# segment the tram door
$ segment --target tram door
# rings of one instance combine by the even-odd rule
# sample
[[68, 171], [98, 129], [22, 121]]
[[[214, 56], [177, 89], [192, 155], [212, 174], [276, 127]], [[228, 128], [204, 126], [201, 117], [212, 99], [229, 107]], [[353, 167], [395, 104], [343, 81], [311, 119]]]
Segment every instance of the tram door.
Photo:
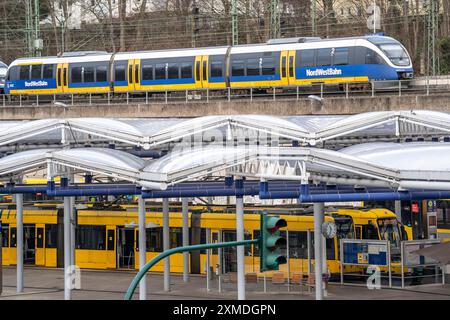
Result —
[[117, 264], [118, 268], [134, 269], [134, 264], [135, 254], [134, 249], [135, 235], [134, 228], [126, 228], [122, 226], [117, 228]]
[[[225, 247], [223, 250], [223, 255], [224, 261], [223, 272], [226, 273], [233, 272], [237, 272], [237, 247], [232, 246], [234, 247]], [[225, 242], [229, 242], [236, 241], [236, 231], [227, 230], [223, 230], [223, 241]]]
[[35, 260], [35, 264], [39, 266], [45, 266], [45, 224], [36, 224], [36, 239]]
[[33, 264], [33, 266], [36, 262], [36, 230], [35, 225], [24, 225], [24, 264]]

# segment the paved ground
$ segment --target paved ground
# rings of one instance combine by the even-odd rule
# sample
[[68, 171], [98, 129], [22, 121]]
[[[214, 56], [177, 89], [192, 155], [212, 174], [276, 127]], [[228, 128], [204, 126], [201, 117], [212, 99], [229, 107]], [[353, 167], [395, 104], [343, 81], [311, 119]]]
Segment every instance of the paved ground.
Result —
[[[50, 299], [64, 299], [63, 286], [64, 282], [62, 269], [25, 268], [24, 274], [25, 294], [16, 294], [15, 290], [16, 276], [15, 267], [3, 267], [3, 293], [0, 297], [1, 300], [10, 299], [16, 300], [31, 299], [43, 300]], [[181, 275], [171, 275], [172, 292], [168, 293], [163, 291], [163, 279], [161, 274], [152, 274], [147, 277], [148, 285], [148, 299], [191, 299], [195, 300], [216, 299], [237, 299], [236, 284], [228, 283], [223, 284], [223, 294], [218, 294], [217, 279], [211, 281], [211, 292], [206, 292], [206, 278], [202, 276], [191, 276], [189, 283], [183, 283]], [[334, 300], [338, 299], [397, 300], [407, 299], [430, 300], [450, 300], [450, 285], [438, 285], [416, 286], [407, 290], [393, 289], [369, 290], [365, 287], [331, 284], [329, 288], [329, 293], [327, 299]], [[74, 290], [73, 299], [122, 299], [135, 273], [127, 271], [113, 271], [81, 270], [81, 290]], [[291, 286], [289, 293], [287, 285], [272, 285], [268, 280], [267, 293], [264, 293], [263, 281], [259, 281], [259, 284], [247, 284], [247, 299], [278, 300], [314, 300], [314, 292], [309, 293], [307, 287]]]

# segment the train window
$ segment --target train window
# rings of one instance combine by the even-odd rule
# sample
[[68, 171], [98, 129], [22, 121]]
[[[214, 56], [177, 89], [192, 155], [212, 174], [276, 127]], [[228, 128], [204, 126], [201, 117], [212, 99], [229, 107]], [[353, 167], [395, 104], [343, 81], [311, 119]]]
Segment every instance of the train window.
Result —
[[43, 66], [43, 79], [47, 79], [54, 78], [54, 66], [56, 65], [48, 64]]
[[286, 57], [282, 57], [281, 67], [282, 69], [282, 73], [281, 77], [284, 78], [285, 78], [287, 74], [286, 71], [286, 61], [287, 61]]
[[188, 62], [183, 62], [185, 63], [181, 63], [181, 78], [185, 79], [194, 77], [192, 75], [192, 63]]
[[307, 49], [309, 50], [304, 50], [300, 51], [300, 67], [312, 67], [316, 65], [315, 62], [315, 50], [311, 49]]
[[170, 248], [174, 248], [183, 246], [182, 241], [182, 228], [172, 227], [174, 228], [170, 228], [170, 232], [169, 235], [170, 239], [169, 244], [170, 242]]
[[107, 66], [105, 65], [101, 65], [103, 66], [97, 66], [96, 69], [96, 81], [99, 82], [106, 82], [107, 80]]
[[222, 77], [223, 75], [223, 65], [222, 61], [212, 61], [210, 65], [211, 72], [210, 70], [211, 77]]
[[347, 48], [336, 48], [334, 54], [334, 61], [333, 65], [347, 65], [349, 62], [349, 49]]
[[58, 226], [55, 224], [46, 224], [45, 227], [45, 247], [48, 248], [56, 248], [57, 246], [57, 232]]
[[276, 71], [276, 66], [275, 59], [273, 58], [263, 58], [262, 61], [262, 75], [275, 75]]
[[289, 77], [294, 77], [294, 58], [295, 57], [291, 56], [289, 58]]
[[21, 66], [20, 69], [20, 80], [29, 80], [30, 78], [30, 66]]
[[143, 65], [142, 68], [142, 80], [152, 80], [154, 79], [153, 74], [153, 65]]
[[105, 250], [106, 248], [105, 244], [106, 232], [106, 226], [92, 225], [78, 225], [75, 232], [76, 236], [76, 249], [99, 250]]
[[332, 49], [328, 48], [324, 48], [326, 49], [318, 49], [317, 58], [317, 66], [329, 66], [331, 65]]
[[2, 242], [2, 247], [6, 248], [7, 247], [9, 246], [9, 225], [7, 224], [2, 224], [1, 228]]
[[126, 65], [116, 65], [115, 68], [115, 81], [126, 81]]
[[42, 65], [32, 65], [31, 68], [31, 79], [41, 79], [42, 77]]
[[256, 76], [260, 75], [260, 63], [259, 59], [247, 59], [246, 67], [247, 71], [247, 76]]
[[16, 66], [14, 66], [10, 68], [8, 72], [8, 80], [19, 80], [20, 78], [20, 67]]
[[384, 62], [380, 56], [374, 51], [372, 50], [367, 48], [365, 58], [365, 63], [368, 64], [384, 64]]
[[207, 80], [207, 61], [203, 61], [203, 75], [202, 73], [203, 80]]
[[244, 61], [240, 60], [235, 60], [237, 61], [233, 61], [232, 66], [232, 76], [245, 76], [245, 74]]
[[200, 81], [200, 61], [197, 61], [196, 64], [196, 71], [195, 69], [196, 77], [196, 81]]
[[159, 80], [162, 79], [166, 79], [166, 64], [156, 64], [155, 69], [155, 79]]
[[81, 83], [82, 81], [82, 67], [73, 67], [71, 71], [71, 82], [74, 83]]
[[163, 250], [163, 237], [162, 228], [151, 228], [146, 230], [146, 251], [149, 252], [162, 252]]
[[88, 83], [95, 82], [94, 73], [94, 67], [92, 66], [88, 66], [90, 67], [84, 67], [83, 70], [84, 83]]
[[179, 77], [179, 67], [178, 63], [168, 63], [168, 78], [171, 79], [178, 79]]
[[369, 224], [365, 225], [362, 226], [362, 239], [372, 239], [379, 240], [378, 231], [377, 227], [372, 223], [370, 221]]

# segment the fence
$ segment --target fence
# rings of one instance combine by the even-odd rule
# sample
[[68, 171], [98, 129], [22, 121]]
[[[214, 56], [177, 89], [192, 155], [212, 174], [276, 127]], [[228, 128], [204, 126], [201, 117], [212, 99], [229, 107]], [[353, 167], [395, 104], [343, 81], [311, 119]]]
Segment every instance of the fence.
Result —
[[375, 81], [364, 83], [359, 82], [351, 83], [338, 83], [328, 84], [320, 83], [312, 85], [253, 88], [200, 89], [190, 90], [156, 91], [134, 91], [119, 93], [114, 92], [77, 94], [72, 93], [42, 94], [1, 95], [0, 105], [5, 107], [40, 106], [56, 105], [62, 107], [78, 106], [126, 104], [143, 104], [196, 103], [207, 103], [219, 101], [249, 101], [309, 100], [314, 99], [318, 101], [327, 97], [340, 97], [346, 99], [358, 97], [368, 97], [401, 96], [410, 94], [421, 95], [429, 95], [439, 93], [447, 93], [450, 88], [450, 77], [426, 77], [413, 80], [387, 81]]

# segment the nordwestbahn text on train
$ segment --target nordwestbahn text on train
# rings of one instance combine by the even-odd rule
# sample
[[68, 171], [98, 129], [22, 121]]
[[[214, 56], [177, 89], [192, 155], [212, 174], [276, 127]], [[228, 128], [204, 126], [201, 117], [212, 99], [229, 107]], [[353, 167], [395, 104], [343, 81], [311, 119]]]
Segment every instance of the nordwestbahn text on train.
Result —
[[112, 54], [104, 52], [77, 52], [64, 54], [58, 57], [23, 58], [15, 60], [9, 67], [6, 84], [5, 93], [13, 94], [104, 93], [111, 92], [168, 91], [206, 89], [247, 88], [260, 88], [360, 82], [409, 79], [413, 77], [413, 70], [410, 57], [403, 45], [393, 38], [382, 36], [364, 36], [362, 37], [326, 39], [314, 38], [296, 38], [271, 40], [265, 44], [136, 52], [121, 52]]

